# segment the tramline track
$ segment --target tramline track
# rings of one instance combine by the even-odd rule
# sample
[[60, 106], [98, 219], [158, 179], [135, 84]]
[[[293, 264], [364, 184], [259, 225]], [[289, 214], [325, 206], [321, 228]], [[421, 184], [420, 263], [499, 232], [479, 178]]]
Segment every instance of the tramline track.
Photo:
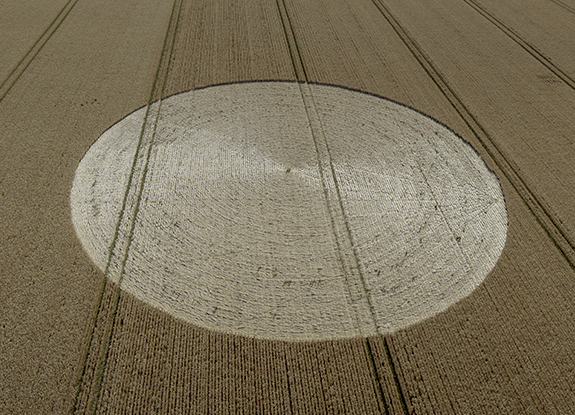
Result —
[[[559, 222], [550, 212], [550, 208], [543, 203], [528, 186], [517, 171], [517, 167], [514, 166], [500, 149], [490, 135], [469, 110], [444, 77], [437, 69], [431, 60], [420, 47], [401, 26], [397, 20], [381, 0], [373, 0], [383, 15], [395, 29], [397, 33], [418, 60], [429, 75], [450, 101], [455, 109], [461, 116], [485, 149], [506, 175], [526, 204], [544, 227], [549, 236], [567, 259], [574, 270], [575, 268], [575, 245]], [[560, 73], [560, 69], [553, 66], [547, 60], [545, 65]], [[570, 83], [567, 84], [573, 89], [571, 78], [566, 78]], [[541, 59], [528, 50], [526, 50], [539, 60]]]

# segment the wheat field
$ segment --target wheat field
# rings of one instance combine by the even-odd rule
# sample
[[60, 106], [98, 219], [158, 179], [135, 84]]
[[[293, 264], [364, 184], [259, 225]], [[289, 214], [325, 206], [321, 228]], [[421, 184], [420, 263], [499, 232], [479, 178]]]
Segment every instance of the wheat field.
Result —
[[491, 0], [168, 0], [56, 0], [44, 1], [0, 2], [0, 414], [78, 413], [301, 414], [570, 414], [575, 406], [575, 139], [575, 2], [568, 0], [495, 1]]

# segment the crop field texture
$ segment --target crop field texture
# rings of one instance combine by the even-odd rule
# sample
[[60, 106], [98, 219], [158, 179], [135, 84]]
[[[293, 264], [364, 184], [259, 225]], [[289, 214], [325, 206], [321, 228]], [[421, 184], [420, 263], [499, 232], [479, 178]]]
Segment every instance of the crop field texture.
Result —
[[242, 0], [49, 0], [0, 3], [0, 414], [188, 413], [193, 414], [570, 414], [575, 406], [575, 2], [571, 0]]

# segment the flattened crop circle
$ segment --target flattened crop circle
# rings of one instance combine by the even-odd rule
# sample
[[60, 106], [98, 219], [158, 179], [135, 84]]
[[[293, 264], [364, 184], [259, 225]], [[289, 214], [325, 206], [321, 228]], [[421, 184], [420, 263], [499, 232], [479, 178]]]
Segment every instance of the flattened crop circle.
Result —
[[92, 146], [78, 166], [71, 194], [72, 217], [78, 236], [94, 262], [125, 291], [177, 317], [206, 328], [262, 338], [292, 340], [339, 338], [390, 332], [435, 315], [471, 293], [494, 267], [504, 247], [507, 229], [507, 213], [499, 182], [472, 148], [444, 126], [411, 109], [382, 98], [337, 87], [280, 82], [261, 82], [215, 86], [176, 95], [132, 113], [105, 132]]

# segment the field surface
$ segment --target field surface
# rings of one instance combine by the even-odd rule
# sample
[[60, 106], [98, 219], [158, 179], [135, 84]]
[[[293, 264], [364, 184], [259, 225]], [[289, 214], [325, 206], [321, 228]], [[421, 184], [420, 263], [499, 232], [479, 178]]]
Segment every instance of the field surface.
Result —
[[[287, 414], [570, 414], [575, 403], [575, 0], [240, 0], [49, 0], [0, 3], [0, 414], [94, 413]], [[410, 144], [423, 142], [429, 129], [449, 142], [456, 134], [469, 163], [501, 186], [502, 215], [477, 208], [487, 218], [465, 236], [457, 227], [458, 211], [480, 197], [454, 174], [455, 194], [437, 176], [433, 161], [403, 153], [405, 147], [380, 147], [378, 143], [394, 130], [411, 132]], [[397, 196], [400, 181], [373, 166], [404, 166], [386, 150], [407, 155], [400, 161], [416, 166], [396, 211], [384, 211], [384, 198]], [[426, 128], [371, 122], [386, 102], [387, 114], [404, 112]], [[450, 281], [446, 300], [431, 278], [459, 273], [472, 282]], [[416, 253], [408, 253], [410, 225], [392, 224], [398, 217], [420, 224]], [[479, 176], [449, 157], [442, 162], [464, 177]], [[385, 275], [384, 262], [405, 249], [405, 255]], [[397, 236], [404, 244], [380, 237], [380, 228]], [[119, 135], [96, 141], [115, 124]], [[189, 267], [199, 288], [187, 289]], [[181, 286], [170, 287], [171, 276], [183, 274]], [[196, 290], [202, 298], [185, 309], [183, 297], [196, 299]], [[189, 116], [177, 119], [181, 105], [189, 105]], [[457, 204], [441, 203], [455, 195]], [[486, 199], [495, 205], [499, 192]]]

